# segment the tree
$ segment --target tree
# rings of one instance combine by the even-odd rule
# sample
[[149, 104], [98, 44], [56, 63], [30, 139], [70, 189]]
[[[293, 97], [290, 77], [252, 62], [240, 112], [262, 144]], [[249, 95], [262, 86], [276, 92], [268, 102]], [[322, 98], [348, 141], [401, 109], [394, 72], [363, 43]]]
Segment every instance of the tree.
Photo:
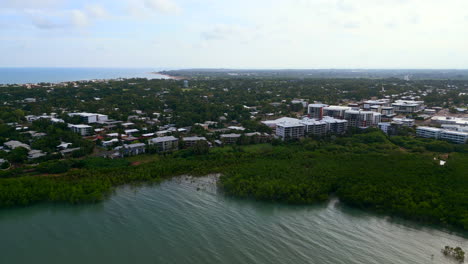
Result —
[[28, 154], [28, 149], [21, 147], [17, 147], [10, 152], [8, 156], [8, 160], [13, 163], [22, 163], [27, 160]]
[[192, 153], [196, 155], [201, 155], [209, 153], [210, 148], [207, 142], [203, 140], [198, 140], [192, 148]]

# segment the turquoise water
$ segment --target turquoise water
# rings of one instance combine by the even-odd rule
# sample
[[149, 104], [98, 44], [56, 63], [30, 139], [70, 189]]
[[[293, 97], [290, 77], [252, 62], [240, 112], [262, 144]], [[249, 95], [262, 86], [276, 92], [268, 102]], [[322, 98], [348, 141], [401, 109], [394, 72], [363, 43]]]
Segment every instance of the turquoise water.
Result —
[[439, 250], [445, 245], [460, 246], [468, 250], [467, 234], [453, 234], [442, 229], [423, 226], [402, 220], [398, 221], [342, 206], [335, 200], [327, 204], [315, 206], [291, 206], [234, 199], [226, 197], [218, 191], [214, 183], [215, 176], [196, 179], [182, 177], [153, 186], [119, 188], [107, 201], [97, 204], [72, 206], [68, 205], [40, 205], [24, 208], [0, 210], [0, 263], [334, 263], [352, 264], [357, 263], [456, 263], [443, 257]]
[[131, 68], [127, 69], [123, 68], [0, 68], [0, 84], [18, 84], [31, 83], [48, 82], [55, 83], [60, 82], [84, 80], [99, 79], [131, 78], [135, 77], [152, 79], [157, 78], [166, 78], [165, 76], [153, 74], [150, 73], [158, 70], [156, 69], [142, 68]]

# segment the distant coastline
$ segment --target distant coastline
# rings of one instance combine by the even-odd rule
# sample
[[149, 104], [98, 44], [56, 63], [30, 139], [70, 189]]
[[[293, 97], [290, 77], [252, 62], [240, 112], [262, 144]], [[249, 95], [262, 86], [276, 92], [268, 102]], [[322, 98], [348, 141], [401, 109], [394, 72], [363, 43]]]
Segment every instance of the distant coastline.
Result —
[[150, 72], [150, 74], [155, 74], [167, 77], [168, 79], [179, 80], [188, 79], [182, 76], [176, 76], [170, 75], [166, 73], [160, 72]]
[[56, 83], [82, 81], [101, 80], [111, 80], [136, 78], [159, 79], [169, 79], [170, 77], [163, 75], [153, 74], [159, 69], [143, 68], [0, 68], [0, 84], [15, 84], [20, 85], [24, 84], [47, 83]]

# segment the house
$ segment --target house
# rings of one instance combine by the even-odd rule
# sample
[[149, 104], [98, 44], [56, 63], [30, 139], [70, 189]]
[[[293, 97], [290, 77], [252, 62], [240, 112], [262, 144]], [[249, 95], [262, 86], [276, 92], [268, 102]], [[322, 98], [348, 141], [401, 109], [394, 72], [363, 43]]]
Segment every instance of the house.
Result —
[[12, 150], [18, 148], [18, 147], [22, 147], [27, 149], [30, 150], [30, 146], [21, 142], [13, 140], [9, 141], [8, 141], [4, 143], [4, 147], [5, 146], [10, 149]]
[[139, 132], [139, 130], [137, 129], [126, 129], [128, 130], [124, 130], [124, 133], [127, 135], [131, 135]]
[[185, 146], [189, 147], [194, 146], [197, 142], [202, 141], [206, 142], [208, 140], [204, 137], [199, 137], [196, 136], [192, 137], [186, 137], [182, 138], [182, 140], [185, 144]]
[[237, 143], [239, 139], [241, 136], [241, 134], [237, 134], [231, 133], [233, 134], [224, 134], [220, 135], [220, 137], [221, 141], [225, 144], [233, 144]]
[[68, 143], [62, 142], [61, 144], [57, 146], [57, 149], [62, 150], [69, 148], [72, 144], [73, 143]]
[[257, 144], [258, 143], [264, 143], [270, 141], [271, 137], [272, 136], [267, 133], [253, 132], [252, 133], [248, 133], [244, 134], [246, 137], [251, 138], [252, 142]]
[[102, 146], [107, 147], [111, 146], [119, 142], [119, 139], [115, 138], [112, 139], [107, 141], [102, 141]]
[[46, 153], [44, 153], [40, 150], [30, 150], [28, 153], [28, 159], [31, 160], [40, 158], [46, 156]]
[[144, 154], [146, 151], [146, 144], [142, 143], [135, 143], [133, 144], [126, 145], [128, 144], [126, 144], [119, 148], [119, 152], [121, 156], [122, 157], [129, 156], [133, 156], [141, 154]]
[[166, 136], [164, 137], [160, 137], [154, 138], [149, 140], [149, 145], [154, 146], [156, 147], [158, 151], [163, 152], [177, 150], [178, 148], [178, 139], [173, 136]]
[[70, 148], [62, 150], [60, 152], [63, 156], [67, 156], [72, 154], [75, 151], [77, 151], [81, 149], [82, 148], [78, 147], [76, 148]]
[[229, 126], [228, 129], [233, 130], [239, 131], [243, 131], [246, 129], [244, 127], [236, 126]]

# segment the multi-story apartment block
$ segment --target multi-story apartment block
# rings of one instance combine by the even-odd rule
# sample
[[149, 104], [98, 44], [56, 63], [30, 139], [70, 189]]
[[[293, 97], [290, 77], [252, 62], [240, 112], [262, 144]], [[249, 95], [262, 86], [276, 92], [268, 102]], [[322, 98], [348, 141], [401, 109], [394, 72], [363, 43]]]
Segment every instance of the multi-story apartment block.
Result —
[[313, 119], [304, 119], [299, 123], [305, 126], [304, 128], [305, 132], [304, 130], [305, 135], [309, 135], [320, 136], [326, 135], [328, 131], [328, 123], [324, 121]]
[[222, 134], [220, 137], [221, 141], [225, 144], [234, 144], [238, 142], [241, 136], [241, 134], [237, 134], [234, 133], [230, 134]]
[[88, 125], [80, 124], [79, 125], [69, 124], [68, 126], [72, 131], [81, 135], [82, 136], [87, 136], [92, 134], [93, 132], [93, 127]]
[[108, 121], [108, 117], [109, 116], [95, 113], [69, 113], [68, 115], [72, 117], [74, 116], [78, 116], [80, 117], [82, 122], [85, 123], [91, 124], [92, 123], [100, 123]]
[[439, 139], [440, 137], [440, 135], [443, 130], [439, 128], [429, 127], [424, 126], [420, 126], [416, 128], [416, 132], [417, 136], [426, 138], [430, 138]]
[[319, 120], [323, 118], [324, 114], [324, 107], [328, 107], [328, 105], [324, 104], [309, 104], [308, 107], [308, 114], [310, 118], [318, 119]]
[[443, 130], [440, 134], [440, 139], [449, 141], [455, 143], [459, 144], [463, 144], [467, 142], [468, 140], [468, 133], [466, 132], [462, 132], [446, 130]]
[[166, 136], [164, 137], [160, 137], [154, 138], [149, 140], [149, 145], [156, 146], [157, 150], [163, 152], [175, 150], [179, 149], [178, 148], [178, 139], [173, 136]]
[[377, 126], [377, 124], [381, 122], [381, 114], [376, 112], [371, 111], [351, 110], [347, 110], [349, 111], [345, 111], [345, 115], [344, 119], [348, 121], [348, 126], [355, 127], [366, 127]]
[[323, 108], [323, 116], [328, 116], [339, 119], [344, 119], [345, 113], [346, 111], [351, 110], [351, 107], [343, 106], [329, 106]]
[[305, 125], [298, 123], [294, 123], [284, 122], [286, 123], [281, 123], [277, 125], [276, 131], [276, 135], [280, 137], [284, 140], [292, 139], [296, 139], [304, 137], [305, 133]]
[[348, 121], [346, 120], [337, 119], [330, 117], [324, 117], [323, 121], [327, 122], [327, 128], [329, 133], [336, 134], [342, 134], [346, 132], [348, 125]]
[[202, 141], [206, 142], [208, 140], [204, 137], [199, 137], [196, 136], [192, 137], [186, 137], [182, 138], [182, 140], [185, 144], [186, 147], [190, 147], [194, 146], [197, 142]]
[[424, 102], [422, 101], [418, 101], [400, 100], [396, 100], [392, 105], [393, 108], [394, 106], [394, 111], [397, 113], [415, 113], [424, 110]]
[[390, 106], [390, 99], [381, 99], [377, 100], [368, 100], [363, 102], [363, 109], [368, 110], [370, 110], [372, 106], [386, 107]]
[[409, 127], [413, 127], [415, 125], [415, 121], [414, 119], [406, 118], [393, 118], [392, 121], [397, 123], [401, 123], [404, 126]]

